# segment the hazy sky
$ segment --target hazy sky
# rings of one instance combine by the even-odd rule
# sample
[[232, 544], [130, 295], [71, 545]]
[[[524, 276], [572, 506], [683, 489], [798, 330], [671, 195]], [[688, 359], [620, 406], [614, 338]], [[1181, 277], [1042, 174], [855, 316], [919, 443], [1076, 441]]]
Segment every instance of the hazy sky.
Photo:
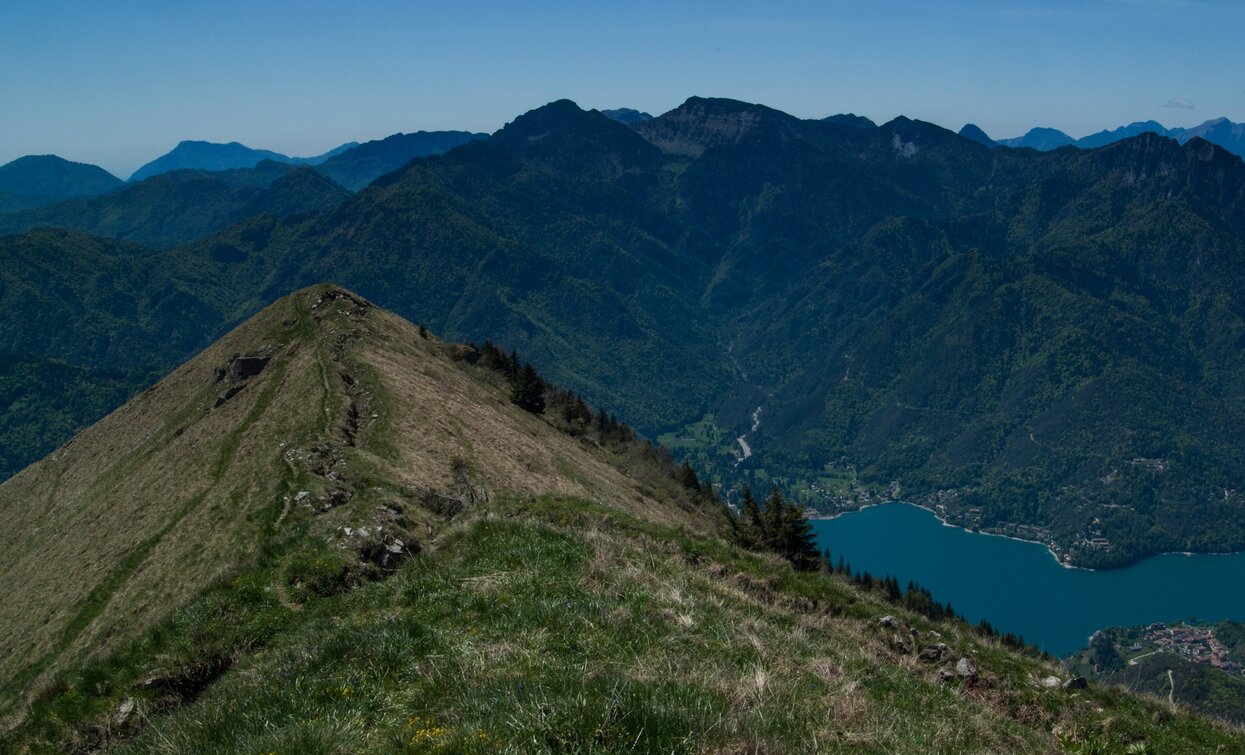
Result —
[[1076, 136], [1146, 118], [1185, 127], [1219, 115], [1245, 122], [1245, 2], [1234, 0], [1104, 0], [986, 1], [889, 0], [885, 2], [633, 0], [598, 4], [577, 0], [394, 2], [179, 0], [134, 1], [0, 0], [0, 164], [24, 154], [50, 153], [100, 165], [122, 176], [184, 139], [233, 140], [294, 155], [317, 154], [342, 142], [422, 129], [495, 130], [516, 115], [553, 99], [569, 97], [585, 107], [629, 106], [659, 114], [693, 95], [730, 97], [767, 104], [805, 118], [852, 111], [882, 122], [902, 113], [956, 129], [973, 120], [994, 137], [1013, 137], [1036, 125], [1054, 126]]

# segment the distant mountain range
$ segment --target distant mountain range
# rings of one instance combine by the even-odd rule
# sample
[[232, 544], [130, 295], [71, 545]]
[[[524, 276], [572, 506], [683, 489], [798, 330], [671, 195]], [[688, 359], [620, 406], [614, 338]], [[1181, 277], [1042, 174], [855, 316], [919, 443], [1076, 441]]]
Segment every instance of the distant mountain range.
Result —
[[488, 134], [459, 131], [440, 131], [434, 132], [420, 131], [408, 134], [398, 133], [380, 140], [370, 141], [330, 157], [316, 167], [318, 171], [352, 192], [360, 190], [381, 176], [400, 168], [413, 159], [444, 153], [471, 140], [487, 138]]
[[72, 198], [98, 195], [120, 188], [124, 182], [97, 166], [69, 161], [53, 155], [32, 156], [19, 158], [0, 167], [0, 213], [36, 207]]
[[615, 121], [626, 124], [637, 123], [653, 119], [651, 114], [633, 109], [629, 108], [620, 108], [616, 109], [601, 110], [601, 114]]
[[[257, 215], [289, 216], [328, 211], [379, 177], [402, 167], [412, 159], [440, 154], [469, 141], [488, 136], [466, 132], [420, 132], [393, 136], [353, 147], [330, 158], [314, 168], [265, 159], [250, 167], [219, 170], [181, 168], [126, 184], [114, 178], [108, 193], [52, 203], [48, 198], [17, 198], [7, 204], [0, 193], [0, 233], [18, 233], [41, 227], [73, 229], [98, 236], [135, 242], [159, 249], [200, 239], [243, 219]], [[37, 175], [38, 165], [48, 166], [42, 185], [51, 185], [58, 171], [64, 171], [61, 158], [22, 158], [25, 174]], [[33, 176], [24, 183], [12, 182], [18, 188], [36, 184]]]
[[[292, 165], [309, 165], [353, 193], [384, 175], [400, 168], [412, 159], [440, 154], [469, 141], [486, 138], [486, 134], [456, 131], [403, 133], [364, 143], [349, 142], [316, 157], [290, 157], [270, 150], [254, 149], [236, 142], [224, 144], [199, 141], [182, 141], [171, 151], [137, 169], [130, 178], [131, 184], [175, 170], [219, 171], [254, 168], [264, 161]], [[21, 157], [0, 167], [0, 215], [29, 210], [72, 199], [96, 196], [122, 188], [126, 183], [97, 166], [71, 162], [53, 155]], [[1076, 139], [1057, 129], [1038, 127], [1019, 137], [993, 140], [976, 124], [965, 124], [959, 135], [987, 146], [1003, 146], [1051, 151], [1067, 145], [1090, 150], [1145, 133], [1155, 133], [1184, 143], [1196, 137], [1214, 143], [1237, 155], [1245, 156], [1245, 126], [1220, 117], [1192, 128], [1167, 128], [1155, 121], [1142, 121]], [[607, 118], [630, 126], [653, 120], [653, 115], [627, 107], [599, 111]], [[823, 122], [860, 128], [877, 128], [877, 124], [866, 117], [848, 113], [824, 117]], [[1, 227], [12, 228], [22, 224], [10, 222]]]
[[1047, 151], [1066, 146], [1073, 146], [1084, 149], [1097, 148], [1145, 133], [1153, 133], [1174, 139], [1183, 144], [1194, 138], [1200, 138], [1217, 145], [1234, 154], [1245, 156], [1245, 124], [1235, 123], [1225, 118], [1212, 119], [1192, 128], [1167, 128], [1154, 120], [1137, 122], [1111, 130], [1104, 130], [1077, 140], [1063, 132], [1052, 128], [1034, 128], [1021, 137], [997, 140], [998, 145], [1013, 147], [1024, 147]]
[[45, 226], [77, 230], [97, 236], [140, 243], [158, 249], [201, 239], [232, 224], [255, 215], [289, 216], [331, 210], [351, 195], [347, 191], [313, 169], [264, 160], [255, 167], [216, 171], [182, 169], [159, 174], [111, 193], [0, 215], [0, 233], [17, 233]]
[[876, 128], [876, 123], [869, 118], [850, 113], [845, 114], [837, 114], [821, 119], [825, 122], [841, 125], [859, 128]]
[[[929, 123], [900, 118], [879, 126], [852, 128], [729, 100], [694, 98], [657, 118], [626, 125], [563, 100], [526, 113], [487, 139], [475, 139], [435, 159], [414, 159], [324, 213], [248, 216], [195, 243], [155, 254], [62, 232], [35, 232], [0, 244], [0, 343], [7, 353], [103, 370], [176, 365], [241, 315], [303, 284], [332, 278], [456, 338], [493, 338], [528, 355], [544, 373], [631, 420], [728, 484], [777, 480], [805, 501], [839, 509], [890, 494], [941, 506], [957, 522], [999, 532], [1022, 524], [1080, 566], [1118, 565], [1159, 550], [1224, 550], [1245, 547], [1245, 511], [1231, 499], [1245, 475], [1245, 362], [1238, 343], [1245, 326], [1245, 282], [1238, 261], [1245, 252], [1245, 164], [1200, 138], [1181, 145], [1148, 132], [1096, 150], [994, 150]], [[741, 434], [752, 454], [741, 462]]]
[[182, 141], [171, 151], [142, 166], [131, 175], [129, 181], [135, 182], [174, 170], [191, 169], [214, 171], [253, 167], [265, 160], [281, 163], [305, 165], [317, 165], [333, 157], [360, 145], [356, 142], [349, 142], [318, 156], [305, 158], [291, 157], [267, 150], [254, 149], [236, 142], [230, 142], [225, 144], [202, 141]]

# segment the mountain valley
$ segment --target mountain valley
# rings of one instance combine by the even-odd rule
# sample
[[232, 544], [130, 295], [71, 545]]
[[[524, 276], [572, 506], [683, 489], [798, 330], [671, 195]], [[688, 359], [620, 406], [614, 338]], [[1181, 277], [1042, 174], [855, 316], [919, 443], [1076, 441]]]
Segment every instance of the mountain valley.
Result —
[[15, 751], [192, 751], [220, 748], [299, 752], [564, 750], [915, 750], [1000, 751], [1106, 748], [1241, 751], [1240, 732], [1147, 699], [1073, 679], [1054, 661], [1026, 652], [914, 600], [895, 601], [881, 588], [789, 562], [757, 545], [711, 490], [611, 417], [600, 421], [574, 395], [545, 386], [545, 408], [521, 409], [504, 375], [516, 369], [496, 347], [447, 343], [340, 287], [320, 285], [281, 298], [57, 452], [0, 485], [0, 506], [9, 522], [0, 573], [3, 587], [0, 748]]

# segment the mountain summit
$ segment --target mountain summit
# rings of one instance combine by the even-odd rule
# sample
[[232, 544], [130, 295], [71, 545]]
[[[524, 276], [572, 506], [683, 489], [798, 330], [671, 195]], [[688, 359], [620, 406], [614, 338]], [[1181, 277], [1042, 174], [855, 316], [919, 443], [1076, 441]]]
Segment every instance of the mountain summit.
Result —
[[[0, 167], [0, 212], [12, 209], [25, 209], [73, 198], [100, 195], [114, 190], [124, 185], [122, 181], [98, 166], [72, 162], [54, 155], [21, 157]], [[4, 195], [9, 195], [7, 203]]]
[[237, 142], [217, 143], [202, 141], [182, 141], [174, 149], [137, 169], [128, 179], [133, 183], [166, 172], [182, 169], [193, 169], [213, 171], [255, 167], [260, 162], [266, 160], [282, 163], [316, 165], [336, 155], [358, 146], [358, 142], [349, 142], [318, 156], [306, 158], [295, 158], [271, 151], [251, 148]]

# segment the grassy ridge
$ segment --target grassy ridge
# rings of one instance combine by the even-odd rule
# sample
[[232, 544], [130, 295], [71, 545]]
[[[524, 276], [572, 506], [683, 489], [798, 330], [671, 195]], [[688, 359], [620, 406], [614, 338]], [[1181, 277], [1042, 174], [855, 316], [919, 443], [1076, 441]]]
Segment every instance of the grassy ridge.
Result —
[[[536, 416], [511, 404], [510, 385], [485, 352], [443, 342], [339, 289], [321, 285], [276, 304], [52, 458], [0, 487], [23, 531], [54, 537], [30, 546], [35, 555], [86, 529], [97, 552], [130, 543], [111, 558], [28, 560], [0, 575], [29, 585], [54, 577], [64, 589], [37, 593], [60, 607], [37, 654], [11, 643], [15, 667], [3, 694], [11, 715], [0, 750], [15, 751], [509, 752], [728, 751], [1102, 751], [1245, 751], [1238, 732], [1118, 691], [1049, 689], [1040, 680], [1065, 672], [1048, 660], [1022, 655], [956, 621], [930, 621], [834, 574], [796, 571], [783, 559], [744, 550], [720, 504], [678, 466], [612, 420], [600, 422], [571, 395], [551, 390], [548, 416]], [[221, 405], [219, 371], [236, 353], [272, 353], [269, 364]], [[66, 530], [61, 518], [83, 489], [96, 492], [79, 511], [119, 519]], [[26, 636], [40, 606], [31, 603], [5, 620], [4, 642]], [[164, 500], [164, 485], [191, 491], [158, 518], [141, 514]], [[76, 599], [74, 576], [89, 559], [94, 582]]]
[[[1122, 693], [1098, 688], [1074, 692], [1042, 689], [1034, 681], [1058, 669], [983, 641], [960, 623], [933, 624], [900, 612], [899, 619], [922, 631], [938, 630], [955, 654], [973, 659], [976, 677], [939, 682], [936, 665], [891, 650], [876, 622], [895, 609], [829, 575], [793, 572], [785, 563], [574, 499], [497, 500], [449, 523], [427, 554], [409, 562], [386, 580], [283, 604], [276, 586], [306, 581], [314, 571], [331, 571], [332, 552], [284, 554], [219, 586], [123, 653], [66, 678], [32, 707], [31, 718], [5, 741], [12, 750], [91, 743], [124, 752], [184, 752], [226, 748], [242, 752], [565, 752], [842, 751], [965, 752], [988, 751], [1164, 752], [1241, 751], [1245, 743], [1224, 727]], [[118, 720], [126, 700], [132, 712]]]

